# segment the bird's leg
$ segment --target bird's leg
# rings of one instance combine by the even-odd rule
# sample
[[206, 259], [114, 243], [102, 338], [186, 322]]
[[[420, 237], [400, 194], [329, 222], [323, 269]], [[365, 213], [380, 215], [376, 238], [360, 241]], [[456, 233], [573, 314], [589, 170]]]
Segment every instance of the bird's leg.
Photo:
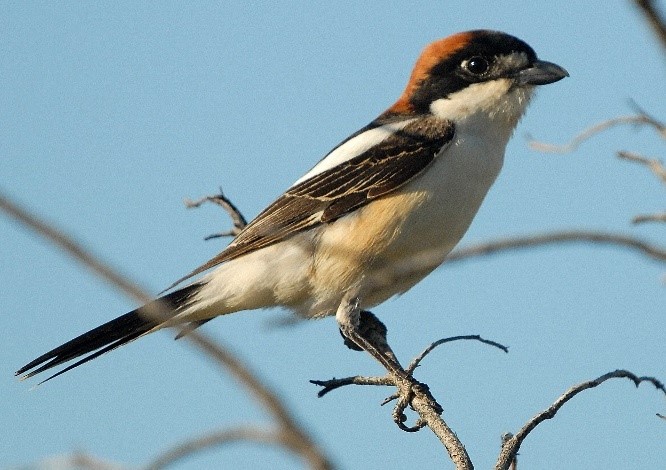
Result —
[[336, 320], [345, 343], [350, 349], [366, 351], [385, 367], [391, 373], [406, 380], [413, 381], [411, 377], [400, 364], [386, 340], [387, 329], [383, 323], [371, 312], [359, 309], [359, 298], [345, 298], [336, 312]]
[[416, 381], [411, 374], [404, 370], [386, 340], [387, 329], [383, 323], [371, 312], [360, 309], [358, 297], [347, 296], [341, 303], [336, 313], [336, 320], [346, 344], [350, 349], [366, 351], [382, 364], [392, 377], [398, 390], [397, 394], [387, 400], [398, 399], [393, 412], [393, 419], [400, 429], [409, 432], [419, 431], [426, 423], [419, 418], [414, 426], [407, 426], [405, 422], [407, 418], [404, 412], [406, 408], [412, 404], [412, 400], [418, 396], [428, 401], [430, 406], [436, 413], [441, 414], [443, 410], [431, 394], [427, 385]]

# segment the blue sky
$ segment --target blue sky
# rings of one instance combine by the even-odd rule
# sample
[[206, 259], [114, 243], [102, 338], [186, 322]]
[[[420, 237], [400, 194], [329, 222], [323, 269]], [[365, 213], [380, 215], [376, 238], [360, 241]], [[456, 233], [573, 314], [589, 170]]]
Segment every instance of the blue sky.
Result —
[[[145, 3], [4, 3], [0, 25], [0, 189], [77, 238], [105, 260], [155, 293], [218, 252], [226, 241], [202, 241], [205, 235], [228, 228], [228, 218], [214, 207], [186, 211], [181, 201], [213, 193], [220, 187], [252, 218], [346, 135], [366, 124], [397, 98], [423, 45], [457, 31], [480, 28], [500, 29], [526, 40], [543, 59], [566, 66], [572, 77], [541, 89], [508, 147], [505, 167], [461, 245], [499, 237], [566, 228], [598, 229], [634, 235], [664, 246], [664, 225], [630, 226], [632, 215], [664, 210], [664, 189], [646, 169], [614, 158], [620, 148], [663, 159], [664, 143], [652, 131], [626, 126], [598, 136], [568, 155], [544, 155], [528, 149], [525, 135], [560, 144], [590, 124], [630, 112], [629, 98], [665, 120], [665, 61], [651, 34], [630, 2], [448, 2], [303, 2], [215, 4]], [[374, 309], [389, 328], [389, 338], [399, 356], [407, 360], [440, 336], [478, 333], [511, 346], [509, 355], [472, 343], [449, 345], [434, 353], [418, 371], [417, 378], [428, 383], [479, 469], [494, 463], [502, 433], [515, 430], [572, 385], [620, 367], [666, 380], [664, 265], [623, 249], [573, 244], [502, 255], [441, 268], [408, 293]], [[145, 463], [168, 446], [202, 433], [242, 423], [266, 423], [268, 418], [233, 381], [184, 342], [174, 342], [169, 332], [149, 336], [32, 391], [13, 377], [13, 371], [42, 352], [131, 309], [135, 304], [47, 243], [5, 217], [0, 217], [0, 349], [3, 359], [0, 366], [0, 468], [11, 468], [80, 449], [133, 467]], [[344, 348], [332, 318], [275, 328], [282, 311], [245, 312], [209, 323], [204, 329], [234, 350], [277, 390], [341, 468], [442, 468], [445, 452], [430, 432], [407, 435], [392, 425], [389, 408], [378, 406], [390, 389], [346, 388], [319, 400], [309, 379], [382, 372], [368, 357]], [[666, 413], [666, 400], [651, 387], [617, 380], [580, 396], [528, 438], [521, 451], [522, 468], [654, 468], [666, 465], [666, 426], [654, 413]], [[203, 454], [176, 468], [299, 468], [299, 461], [272, 449], [242, 444]]]

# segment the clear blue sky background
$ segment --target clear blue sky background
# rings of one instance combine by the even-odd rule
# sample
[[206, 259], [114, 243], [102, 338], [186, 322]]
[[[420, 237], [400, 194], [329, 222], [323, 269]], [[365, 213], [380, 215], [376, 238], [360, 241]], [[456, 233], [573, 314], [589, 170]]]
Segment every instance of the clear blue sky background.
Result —
[[[258, 2], [215, 3], [59, 2], [4, 2], [0, 19], [0, 188], [48, 220], [70, 232], [94, 252], [155, 293], [220, 250], [226, 241], [202, 241], [205, 235], [228, 227], [227, 217], [214, 207], [186, 211], [181, 200], [215, 192], [219, 186], [252, 218], [340, 140], [372, 119], [397, 98], [422, 47], [432, 40], [466, 29], [489, 28], [507, 31], [528, 41], [542, 58], [566, 66], [572, 77], [540, 91], [508, 148], [505, 167], [464, 241], [464, 245], [497, 237], [568, 228], [600, 229], [634, 235], [664, 245], [664, 225], [630, 226], [631, 216], [664, 209], [664, 187], [643, 167], [616, 160], [613, 153], [621, 148], [664, 158], [664, 143], [651, 131], [625, 127], [598, 136], [570, 155], [543, 155], [527, 148], [525, 134], [560, 144], [591, 123], [631, 112], [629, 98], [666, 120], [666, 62], [637, 11], [626, 1], [591, 2], [515, 1], [456, 2], [281, 2], [279, 6]], [[398, 354], [407, 360], [439, 336], [478, 333], [511, 346], [510, 355], [473, 343], [449, 345], [434, 353], [417, 372], [446, 408], [444, 416], [462, 439], [479, 469], [494, 463], [502, 433], [515, 430], [572, 385], [620, 367], [666, 379], [664, 266], [625, 249], [571, 244], [502, 255], [441, 268], [407, 294], [377, 308]], [[51, 245], [0, 215], [0, 468], [12, 468], [78, 449], [136, 467], [171, 445], [202, 433], [243, 423], [267, 423], [267, 418], [228, 377], [184, 342], [174, 342], [169, 331], [145, 338], [32, 391], [13, 377], [14, 370], [44, 351], [136, 306]], [[341, 468], [447, 468], [445, 452], [431, 433], [405, 434], [392, 425], [389, 407], [378, 407], [390, 389], [346, 388], [319, 400], [309, 379], [381, 372], [369, 358], [344, 347], [332, 318], [278, 329], [270, 322], [284, 317], [279, 311], [241, 313], [211, 322], [204, 328], [238, 353], [275, 388]], [[665, 468], [666, 426], [654, 413], [666, 413], [666, 399], [646, 384], [636, 390], [628, 381], [616, 381], [582, 395], [528, 438], [521, 451], [521, 468]], [[241, 443], [191, 459], [175, 468], [299, 468], [301, 462], [274, 450]]]

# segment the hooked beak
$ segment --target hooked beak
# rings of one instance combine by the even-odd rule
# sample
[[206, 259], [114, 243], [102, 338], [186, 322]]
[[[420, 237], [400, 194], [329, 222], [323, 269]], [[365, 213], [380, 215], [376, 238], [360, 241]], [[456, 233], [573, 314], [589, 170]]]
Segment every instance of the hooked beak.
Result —
[[519, 72], [516, 77], [516, 84], [520, 86], [529, 85], [543, 85], [553, 83], [569, 76], [568, 72], [565, 69], [558, 65], [547, 61], [535, 60], [530, 68], [524, 69]]

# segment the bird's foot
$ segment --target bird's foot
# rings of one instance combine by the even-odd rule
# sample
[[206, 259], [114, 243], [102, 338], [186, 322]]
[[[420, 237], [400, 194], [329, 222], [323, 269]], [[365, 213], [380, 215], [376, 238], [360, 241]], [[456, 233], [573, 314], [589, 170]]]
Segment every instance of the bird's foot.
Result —
[[384, 403], [397, 399], [393, 414], [394, 421], [402, 430], [410, 432], [418, 431], [426, 424], [418, 420], [414, 426], [405, 426], [406, 418], [405, 411], [415, 397], [429, 401], [439, 415], [442, 411], [441, 407], [432, 396], [427, 385], [419, 382], [408, 372], [402, 367], [387, 341], [387, 328], [375, 315], [368, 311], [360, 309], [358, 298], [353, 298], [341, 304], [336, 314], [336, 319], [345, 343], [350, 349], [368, 352], [374, 358], [381, 363], [393, 379], [398, 390], [397, 393], [388, 398]]

